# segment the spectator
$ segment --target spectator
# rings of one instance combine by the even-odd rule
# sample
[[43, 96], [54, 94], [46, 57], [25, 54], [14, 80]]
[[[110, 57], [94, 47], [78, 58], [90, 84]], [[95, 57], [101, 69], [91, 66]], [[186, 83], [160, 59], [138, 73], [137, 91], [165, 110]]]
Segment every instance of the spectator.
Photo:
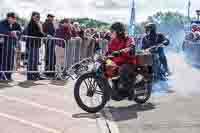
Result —
[[70, 23], [71, 27], [71, 37], [76, 37], [77, 36], [74, 25], [74, 23], [71, 19]]
[[[55, 41], [53, 40], [47, 40], [45, 47], [45, 71], [52, 71], [50, 72], [45, 73], [47, 77], [54, 77], [55, 75], [55, 73], [53, 73], [55, 70], [55, 61], [56, 63], [55, 58], [56, 60], [55, 53]], [[55, 28], [53, 23], [54, 21], [54, 16], [55, 15], [49, 14], [48, 13], [46, 21], [43, 25], [43, 30], [46, 35], [46, 36], [51, 37], [53, 37], [55, 34]]]
[[[4, 34], [8, 36], [2, 37], [4, 36], [0, 37], [1, 42], [0, 43], [0, 71], [13, 71], [14, 66], [14, 62], [15, 48], [17, 41], [17, 32], [15, 31], [21, 32], [21, 28], [19, 24], [16, 21], [16, 14], [12, 12], [11, 12], [7, 14], [7, 19], [0, 22], [0, 34]], [[0, 73], [0, 80], [12, 80], [12, 73], [10, 72], [6, 72], [3, 74], [4, 73]]]
[[92, 32], [92, 37], [95, 41], [95, 51], [101, 50], [100, 49], [100, 45], [99, 47], [100, 43], [99, 45], [100, 37], [100, 35], [97, 31], [93, 29]]
[[85, 30], [85, 37], [90, 38], [91, 34], [90, 29], [89, 28]]
[[65, 63], [64, 65], [65, 49], [65, 42], [66, 40], [67, 41], [71, 38], [72, 34], [72, 28], [70, 22], [70, 20], [68, 19], [63, 19], [60, 23], [60, 25], [58, 29], [57, 28], [55, 36], [58, 38], [64, 39], [65, 41], [60, 41], [61, 40], [56, 41], [56, 64], [57, 68], [64, 67]]
[[94, 28], [91, 28], [90, 31], [91, 37], [93, 37], [95, 35], [96, 31]]
[[85, 37], [85, 31], [86, 27], [85, 26], [81, 26], [83, 27], [80, 27], [80, 30], [79, 34], [80, 38], [84, 39]]
[[39, 59], [39, 50], [41, 46], [41, 37], [44, 37], [45, 35], [42, 30], [42, 26], [40, 22], [40, 14], [37, 12], [33, 12], [31, 18], [31, 19], [26, 29], [27, 33], [28, 36], [32, 36], [27, 40], [28, 60], [28, 64], [27, 71], [28, 69], [27, 76], [27, 80], [38, 80], [42, 79], [38, 71]]
[[74, 22], [73, 26], [74, 26], [75, 33], [75, 37], [80, 37], [80, 33], [81, 31], [80, 26], [78, 22]]
[[104, 39], [108, 41], [111, 41], [111, 32], [109, 31], [105, 33]]
[[53, 23], [54, 21], [55, 16], [53, 14], [49, 14], [48, 13], [47, 18], [44, 24], [43, 25], [43, 30], [46, 35], [54, 36], [55, 34], [55, 28]]

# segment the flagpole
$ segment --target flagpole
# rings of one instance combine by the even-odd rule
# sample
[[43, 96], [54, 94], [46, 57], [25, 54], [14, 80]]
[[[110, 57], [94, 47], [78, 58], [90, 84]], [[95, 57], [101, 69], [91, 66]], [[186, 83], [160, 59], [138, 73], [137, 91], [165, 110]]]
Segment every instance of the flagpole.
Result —
[[128, 32], [130, 36], [134, 36], [135, 24], [135, 0], [129, 0], [129, 7], [130, 15], [128, 28]]
[[190, 13], [191, 1], [189, 0], [188, 3], [188, 20], [190, 21], [191, 20], [190, 17]]

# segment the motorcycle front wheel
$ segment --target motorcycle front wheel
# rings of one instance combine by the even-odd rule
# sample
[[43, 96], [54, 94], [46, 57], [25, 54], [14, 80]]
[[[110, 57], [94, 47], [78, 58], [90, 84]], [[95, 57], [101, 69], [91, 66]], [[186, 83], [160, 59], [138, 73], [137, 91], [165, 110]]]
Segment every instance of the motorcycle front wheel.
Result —
[[[74, 92], [74, 96], [77, 103], [80, 108], [89, 113], [96, 113], [103, 109], [110, 97], [108, 85], [104, 79], [98, 76], [96, 76], [96, 73], [94, 73], [90, 72], [92, 73], [87, 73], [82, 75], [77, 81], [75, 84]], [[84, 98], [86, 99], [83, 99]]]

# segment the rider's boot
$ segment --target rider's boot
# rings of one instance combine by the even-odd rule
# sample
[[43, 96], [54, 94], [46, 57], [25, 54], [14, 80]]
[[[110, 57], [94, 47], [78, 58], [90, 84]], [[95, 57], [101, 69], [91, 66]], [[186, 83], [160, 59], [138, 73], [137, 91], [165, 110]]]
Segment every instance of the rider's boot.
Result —
[[172, 74], [172, 72], [168, 70], [165, 72], [165, 76], [171, 76]]
[[111, 81], [113, 82], [113, 86], [112, 89], [113, 89], [111, 98], [116, 101], [120, 101], [124, 99], [124, 97], [122, 97], [119, 93], [118, 82], [120, 81], [116, 80]]
[[162, 81], [167, 81], [169, 79], [164, 75], [160, 75], [159, 79]]

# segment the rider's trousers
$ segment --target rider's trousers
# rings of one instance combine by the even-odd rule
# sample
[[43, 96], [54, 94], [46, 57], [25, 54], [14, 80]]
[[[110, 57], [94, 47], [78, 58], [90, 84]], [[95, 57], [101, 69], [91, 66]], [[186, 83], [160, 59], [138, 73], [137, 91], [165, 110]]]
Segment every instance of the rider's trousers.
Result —
[[135, 66], [130, 64], [123, 64], [120, 69], [120, 83], [122, 83], [124, 89], [129, 89], [135, 80], [135, 75], [136, 77], [135, 70]]
[[167, 59], [163, 48], [162, 48], [160, 49], [159, 50], [159, 59], [161, 63], [162, 64], [165, 71], [168, 72], [169, 71], [168, 66]]

